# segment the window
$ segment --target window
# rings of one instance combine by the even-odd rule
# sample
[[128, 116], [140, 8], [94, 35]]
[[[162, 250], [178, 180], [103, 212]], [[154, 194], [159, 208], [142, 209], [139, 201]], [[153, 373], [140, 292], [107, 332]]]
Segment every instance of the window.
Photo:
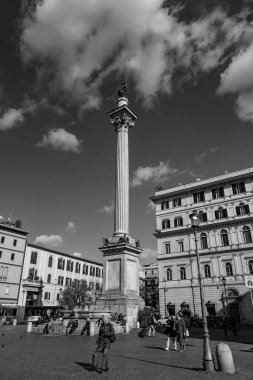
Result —
[[80, 269], [81, 265], [79, 262], [76, 262], [75, 269], [75, 273], [80, 273]]
[[1, 244], [4, 244], [5, 239], [6, 238], [2, 236], [1, 239]]
[[163, 201], [165, 202], [161, 202], [161, 209], [164, 210], [169, 208], [169, 201]]
[[58, 262], [57, 269], [64, 270], [65, 264], [65, 260], [62, 258], [58, 258]]
[[174, 207], [178, 207], [181, 206], [181, 198], [177, 198], [173, 200], [173, 205]]
[[96, 268], [96, 277], [100, 277], [98, 275], [98, 270], [100, 269]]
[[9, 286], [6, 286], [5, 291], [5, 295], [8, 295], [9, 293]]
[[53, 259], [53, 257], [51, 256], [49, 256], [48, 263], [48, 267], [52, 267]]
[[223, 187], [219, 187], [212, 189], [212, 195], [213, 199], [215, 199], [224, 197], [224, 191]]
[[181, 280], [185, 280], [186, 278], [186, 272], [185, 267], [181, 267], [180, 270], [180, 278]]
[[233, 271], [232, 264], [229, 262], [228, 261], [225, 265], [226, 271], [226, 276], [233, 276]]
[[243, 215], [250, 214], [250, 212], [249, 205], [245, 205], [244, 203], [240, 203], [239, 206], [236, 207], [236, 213], [238, 216]]
[[249, 260], [248, 264], [249, 268], [249, 273], [252, 274], [253, 274], [253, 260]]
[[89, 271], [89, 266], [87, 264], [86, 269], [86, 275], [88, 275]]
[[57, 293], [57, 301], [61, 300], [60, 299], [60, 295], [61, 294]]
[[11, 253], [11, 261], [14, 261], [15, 255], [14, 253]]
[[95, 276], [95, 267], [93, 267], [93, 274], [91, 275]]
[[215, 211], [215, 218], [218, 219], [226, 218], [227, 216], [227, 210], [225, 208], [219, 207], [218, 210]]
[[207, 213], [201, 212], [199, 214], [201, 222], [207, 222]]
[[30, 262], [32, 264], [36, 264], [37, 262], [37, 257], [38, 253], [36, 251], [32, 251], [31, 253], [31, 257]]
[[98, 292], [100, 288], [100, 284], [98, 283], [94, 284], [96, 285], [96, 289]]
[[170, 220], [168, 219], [164, 220], [162, 222], [162, 229], [165, 229], [170, 228]]
[[244, 226], [242, 230], [243, 232], [243, 237], [244, 243], [252, 243], [252, 238], [250, 228], [246, 226]]
[[0, 259], [2, 256], [2, 251], [0, 251]]
[[168, 268], [167, 271], [167, 281], [172, 281], [172, 272], [171, 268]]
[[64, 277], [62, 276], [58, 276], [58, 285], [63, 285], [64, 281]]
[[71, 278], [66, 277], [65, 284], [66, 286], [70, 286], [71, 284]]
[[244, 182], [240, 182], [238, 183], [232, 184], [232, 191], [234, 195], [237, 194], [243, 193], [247, 190], [245, 190], [245, 186]]
[[37, 270], [34, 268], [29, 268], [29, 272], [28, 277], [29, 280], [35, 280], [35, 278], [37, 274]]
[[73, 272], [73, 266], [74, 264], [71, 260], [67, 260], [66, 270], [69, 271]]
[[211, 278], [211, 273], [210, 266], [207, 264], [205, 264], [204, 267], [204, 274], [205, 278]]
[[221, 240], [222, 246], [228, 246], [229, 244], [228, 234], [226, 230], [222, 230], [221, 233]]
[[208, 247], [207, 239], [207, 235], [205, 233], [201, 233], [200, 235], [201, 249], [207, 249]]
[[83, 264], [83, 274], [86, 274], [86, 264]]
[[205, 198], [204, 191], [200, 191], [202, 192], [193, 193], [194, 204], [195, 203], [204, 202], [205, 200]]
[[50, 293], [49, 292], [45, 292], [44, 297], [45, 300], [50, 300]]
[[51, 283], [51, 274], [48, 274], [47, 277], [47, 283]]
[[178, 244], [179, 252], [183, 252], [184, 250], [184, 245], [183, 241], [179, 241]]
[[183, 218], [182, 217], [178, 217], [174, 219], [174, 226], [176, 227], [183, 226]]
[[8, 271], [8, 267], [2, 266], [0, 268], [0, 281], [6, 281], [7, 279]]
[[165, 253], [168, 254], [171, 252], [170, 247], [170, 243], [165, 243]]
[[17, 245], [17, 239], [14, 239], [13, 242], [13, 246], [16, 247]]
[[90, 276], [92, 276], [93, 271], [93, 267], [91, 265], [90, 267]]

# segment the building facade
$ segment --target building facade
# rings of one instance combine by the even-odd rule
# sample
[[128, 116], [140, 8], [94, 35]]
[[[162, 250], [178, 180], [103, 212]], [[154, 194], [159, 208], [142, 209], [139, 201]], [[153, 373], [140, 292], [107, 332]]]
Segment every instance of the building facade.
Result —
[[82, 281], [86, 281], [88, 287], [93, 291], [101, 292], [103, 279], [103, 265], [77, 256], [59, 252], [51, 249], [43, 248], [33, 244], [27, 244], [24, 262], [18, 303], [19, 309], [20, 319], [24, 319], [25, 309], [29, 307], [45, 306], [50, 307], [59, 305], [60, 295], [65, 286], [69, 285], [75, 280]]
[[201, 222], [197, 231], [197, 245], [199, 253], [205, 303], [208, 315], [229, 315], [234, 314], [243, 323], [253, 323], [253, 316], [252, 291], [245, 284], [246, 276], [253, 275], [253, 244], [252, 240], [253, 216], [253, 168], [243, 170], [203, 180], [197, 180], [193, 183], [182, 185], [164, 190], [157, 191], [151, 199], [156, 204], [156, 230], [154, 234], [157, 239], [158, 250], [160, 309], [163, 314], [169, 313], [173, 314], [183, 307], [188, 309], [194, 314], [201, 316], [201, 311], [196, 254], [196, 248], [190, 216], [196, 211], [201, 213]]
[[28, 233], [21, 228], [21, 222], [19, 219], [14, 223], [8, 220], [6, 221], [2, 219], [0, 221], [0, 307], [9, 306], [17, 306], [21, 280], [21, 276], [24, 259]]

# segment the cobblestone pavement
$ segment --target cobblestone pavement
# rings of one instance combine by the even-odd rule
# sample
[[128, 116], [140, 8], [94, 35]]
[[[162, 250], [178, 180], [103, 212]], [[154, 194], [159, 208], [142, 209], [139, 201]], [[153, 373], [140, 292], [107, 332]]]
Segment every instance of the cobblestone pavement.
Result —
[[[80, 336], [45, 336], [37, 334], [27, 334], [24, 326], [0, 326], [0, 380], [28, 380], [53, 379], [68, 380], [73, 379], [77, 380], [82, 379], [135, 380], [150, 379], [165, 380], [218, 379], [253, 380], [253, 327], [239, 331], [239, 337], [235, 339], [230, 331], [227, 341], [232, 351], [237, 374], [232, 376], [217, 372], [212, 374], [202, 371], [203, 343], [201, 329], [192, 329], [187, 348], [183, 353], [172, 351], [165, 351], [166, 336], [158, 332], [155, 337], [138, 338], [136, 329], [129, 334], [123, 334], [117, 335], [117, 340], [111, 347], [109, 358], [110, 371], [101, 375], [93, 371], [91, 364], [91, 358], [95, 345], [96, 337]], [[222, 330], [211, 330], [211, 349], [215, 357], [215, 348], [218, 342], [222, 341], [226, 342]]]

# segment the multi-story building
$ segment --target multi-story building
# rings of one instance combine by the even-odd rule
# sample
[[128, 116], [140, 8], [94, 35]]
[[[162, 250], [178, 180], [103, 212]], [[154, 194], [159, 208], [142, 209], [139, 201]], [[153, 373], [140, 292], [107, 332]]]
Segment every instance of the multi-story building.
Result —
[[24, 231], [21, 227], [21, 221], [17, 220], [14, 224], [9, 220], [5, 220], [1, 217], [0, 224], [0, 307], [9, 306], [17, 306], [19, 292], [21, 279], [21, 276], [24, 258], [28, 232]]
[[23, 268], [21, 285], [18, 302], [20, 319], [23, 319], [25, 308], [30, 307], [47, 306], [48, 308], [59, 305], [59, 300], [60, 294], [64, 287], [71, 284], [74, 280], [85, 281], [87, 285], [90, 289], [98, 292], [102, 290], [103, 272], [103, 265], [94, 261], [88, 260], [75, 255], [72, 255], [41, 247], [33, 244], [27, 244]]
[[198, 281], [198, 270], [196, 256], [196, 244], [190, 218], [195, 211], [203, 213], [197, 233], [197, 246], [199, 251], [205, 302], [208, 314], [234, 314], [244, 323], [253, 323], [253, 307], [251, 290], [245, 284], [246, 276], [253, 275], [253, 246], [252, 239], [253, 217], [253, 168], [232, 172], [212, 178], [201, 180], [197, 179], [195, 182], [163, 190], [157, 191], [151, 199], [156, 204], [156, 224], [157, 228], [154, 234], [157, 238], [158, 250], [160, 309], [164, 314], [168, 312], [172, 314], [183, 307], [191, 310], [193, 314], [201, 315], [200, 296]]
[[145, 305], [157, 309], [159, 308], [159, 279], [158, 264], [156, 263], [153, 263], [144, 265], [143, 266], [145, 273], [145, 282], [144, 295]]

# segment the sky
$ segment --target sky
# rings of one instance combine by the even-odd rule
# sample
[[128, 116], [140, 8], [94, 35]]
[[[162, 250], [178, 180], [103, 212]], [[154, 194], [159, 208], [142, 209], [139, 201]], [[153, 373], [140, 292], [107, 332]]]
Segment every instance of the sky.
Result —
[[248, 0], [203, 0], [199, 2], [192, 0], [63, 0], [11, 0], [2, 0], [0, 4], [0, 164], [1, 178], [0, 215], [4, 218], [21, 219], [25, 230], [29, 231], [29, 242], [70, 253], [81, 253], [84, 258], [102, 262], [102, 255], [98, 249], [102, 244], [102, 237], [111, 237], [113, 233], [113, 212], [116, 136], [106, 113], [116, 107], [117, 91], [121, 80], [125, 80], [128, 87], [129, 106], [139, 117], [129, 134], [130, 176], [130, 235], [140, 241], [144, 251], [141, 255], [141, 263], [155, 262], [157, 246], [153, 233], [156, 227], [154, 208], [149, 199], [158, 185], [166, 188], [206, 178], [252, 166], [253, 100], [253, 2]]

